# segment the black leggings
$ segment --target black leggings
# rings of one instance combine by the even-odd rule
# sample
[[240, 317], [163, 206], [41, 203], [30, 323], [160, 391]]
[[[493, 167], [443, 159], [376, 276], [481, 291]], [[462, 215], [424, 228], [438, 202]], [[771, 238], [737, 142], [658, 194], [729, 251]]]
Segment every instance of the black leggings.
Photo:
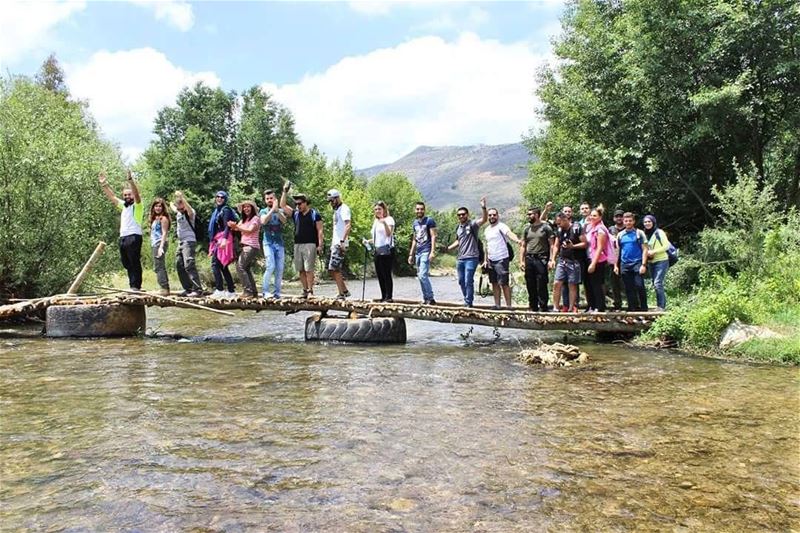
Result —
[[595, 269], [593, 273], [588, 273], [588, 265], [587, 269], [586, 287], [587, 291], [587, 300], [590, 308], [596, 309], [598, 311], [606, 311], [605, 292], [604, 287], [606, 268], [607, 263], [603, 262], [595, 264]]
[[223, 290], [223, 277], [229, 293], [235, 293], [235, 287], [233, 279], [229, 269], [229, 265], [222, 266], [215, 253], [212, 257], [212, 262], [211, 266], [215, 281], [215, 286], [216, 290], [221, 291]]
[[375, 255], [374, 262], [377, 276], [381, 292], [381, 300], [393, 299], [393, 288], [392, 269], [394, 261], [394, 251], [388, 255]]

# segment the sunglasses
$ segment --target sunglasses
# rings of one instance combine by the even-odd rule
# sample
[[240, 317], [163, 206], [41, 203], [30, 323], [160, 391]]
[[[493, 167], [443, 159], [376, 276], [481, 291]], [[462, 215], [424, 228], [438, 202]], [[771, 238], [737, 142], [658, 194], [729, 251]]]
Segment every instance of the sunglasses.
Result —
[[462, 216], [467, 216], [467, 213], [457, 213], [457, 216], [461, 217]]

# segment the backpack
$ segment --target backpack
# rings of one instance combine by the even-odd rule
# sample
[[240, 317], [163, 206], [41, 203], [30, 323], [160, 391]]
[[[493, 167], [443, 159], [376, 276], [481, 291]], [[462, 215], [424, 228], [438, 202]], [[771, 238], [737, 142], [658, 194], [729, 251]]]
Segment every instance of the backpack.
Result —
[[[617, 249], [614, 245], [614, 239], [615, 237], [611, 235], [606, 227], [606, 234], [607, 238], [603, 252], [606, 256], [606, 262], [613, 265], [617, 263]], [[597, 239], [597, 231], [593, 231], [591, 238]]]
[[508, 255], [509, 262], [513, 261], [513, 260], [515, 256], [514, 250], [512, 246], [508, 241], [505, 236], [501, 231], [500, 234], [506, 244]]
[[186, 217], [186, 221], [195, 234], [196, 242], [199, 244], [208, 244], [207, 225], [208, 225], [197, 210], [195, 210], [194, 224], [189, 218], [190, 217]]
[[[295, 227], [295, 237], [299, 232], [299, 228], [300, 214], [299, 210], [295, 209], [293, 213], [293, 220]], [[311, 208], [309, 212], [310, 212], [312, 221], [319, 215], [315, 208]]]
[[[679, 259], [679, 252], [677, 248], [670, 242], [668, 247], [666, 251], [668, 259], [668, 263], [670, 267], [671, 267], [677, 263]], [[660, 235], [659, 231], [662, 231], [657, 229], [656, 234], [656, 239], [661, 243]]]

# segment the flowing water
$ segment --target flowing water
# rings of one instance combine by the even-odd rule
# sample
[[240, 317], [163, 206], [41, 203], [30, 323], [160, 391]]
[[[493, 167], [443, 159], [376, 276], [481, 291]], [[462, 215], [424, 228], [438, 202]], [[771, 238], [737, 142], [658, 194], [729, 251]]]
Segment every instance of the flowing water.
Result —
[[[88, 531], [348, 531], [783, 530], [800, 529], [800, 383], [797, 369], [727, 363], [665, 353], [634, 351], [618, 345], [585, 344], [593, 360], [583, 367], [550, 370], [525, 366], [514, 359], [517, 351], [537, 334], [503, 329], [498, 340], [490, 329], [409, 321], [409, 343], [398, 347], [302, 343], [303, 315], [240, 313], [236, 319], [194, 311], [150, 309], [147, 318], [156, 338], [84, 340], [0, 338], [0, 526], [1, 530]], [[413, 284], [400, 289], [414, 295]], [[189, 337], [175, 340], [173, 331]]]

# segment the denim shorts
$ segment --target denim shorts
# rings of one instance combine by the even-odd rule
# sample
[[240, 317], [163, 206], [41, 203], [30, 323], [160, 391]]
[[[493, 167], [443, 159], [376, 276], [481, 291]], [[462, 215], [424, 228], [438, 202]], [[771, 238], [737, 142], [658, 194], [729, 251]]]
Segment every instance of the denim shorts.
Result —
[[573, 285], [577, 285], [581, 283], [581, 266], [580, 261], [568, 259], [559, 258], [557, 264], [554, 277], [555, 281], [567, 281], [568, 284]]

